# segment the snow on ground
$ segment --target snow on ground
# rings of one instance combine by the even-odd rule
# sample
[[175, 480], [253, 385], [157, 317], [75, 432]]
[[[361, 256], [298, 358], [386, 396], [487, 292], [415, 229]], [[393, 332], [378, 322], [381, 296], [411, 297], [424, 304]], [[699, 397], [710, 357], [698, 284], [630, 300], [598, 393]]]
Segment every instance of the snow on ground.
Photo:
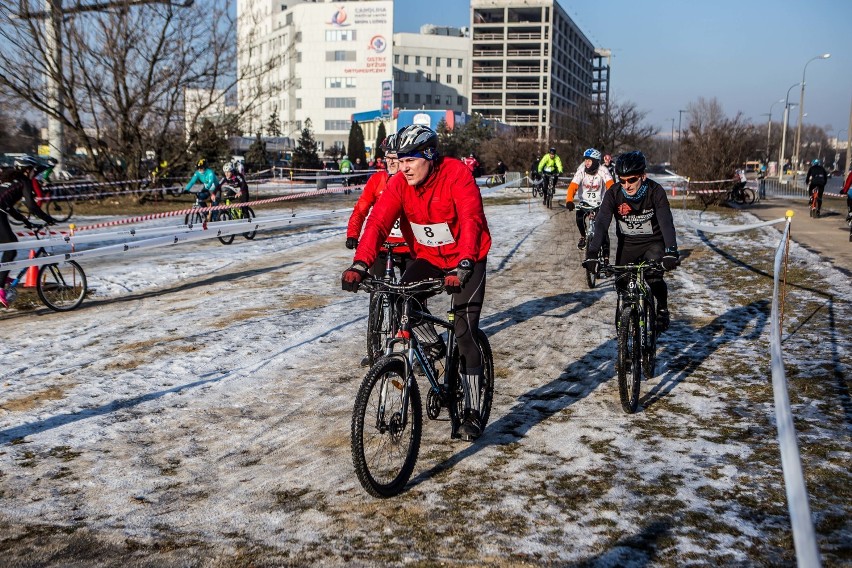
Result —
[[[605, 566], [744, 564], [793, 564], [794, 557], [774, 424], [767, 356], [772, 262], [779, 235], [772, 227], [723, 237], [679, 231], [684, 265], [669, 276], [673, 325], [660, 341], [658, 376], [642, 385], [642, 409], [632, 416], [621, 411], [615, 379], [614, 293], [609, 279], [589, 291], [581, 270], [574, 216], [559, 207], [550, 211], [514, 190], [487, 197], [486, 211], [494, 240], [482, 326], [494, 349], [497, 382], [491, 424], [474, 445], [450, 440], [447, 421], [425, 421], [420, 457], [406, 492], [390, 500], [373, 500], [358, 486], [348, 448], [352, 404], [361, 378], [367, 296], [340, 292], [339, 275], [352, 259], [344, 246], [345, 214], [222, 246], [216, 239], [84, 263], [93, 293], [78, 311], [10, 310], [0, 314], [2, 369], [0, 373], [0, 552], [8, 565], [263, 566], [318, 564], [583, 564]], [[847, 278], [812, 253], [792, 245], [784, 345], [791, 395], [821, 553], [827, 566], [850, 561], [850, 427], [852, 416], [848, 378], [849, 293]], [[749, 214], [705, 213], [702, 222], [753, 222]], [[351, 203], [356, 196], [336, 197], [310, 208], [315, 211]], [[675, 211], [676, 221], [697, 211]]]

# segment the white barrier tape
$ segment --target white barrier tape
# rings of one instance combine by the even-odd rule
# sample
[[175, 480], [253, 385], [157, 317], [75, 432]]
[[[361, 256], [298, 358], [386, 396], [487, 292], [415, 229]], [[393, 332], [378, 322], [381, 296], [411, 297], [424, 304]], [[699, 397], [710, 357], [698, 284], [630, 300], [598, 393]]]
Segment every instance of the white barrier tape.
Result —
[[241, 221], [233, 221], [210, 223], [205, 226], [195, 226], [165, 235], [132, 242], [122, 243], [76, 252], [69, 252], [30, 259], [25, 259], [0, 263], [0, 270], [13, 271], [32, 266], [61, 263], [70, 260], [86, 259], [128, 252], [137, 250], [154, 248], [217, 237], [242, 234], [247, 232], [280, 228], [305, 219], [326, 217], [351, 213], [351, 209], [335, 210], [298, 217], [294, 215], [262, 220], [255, 219], [251, 222]]
[[118, 191], [90, 193], [82, 193], [70, 195], [53, 196], [53, 195], [40, 198], [41, 202], [54, 201], [77, 201], [98, 200], [107, 197], [111, 197], [129, 195], [140, 193], [152, 193], [158, 191], [165, 191], [170, 190], [179, 193], [183, 193], [183, 186], [172, 186], [168, 187], [158, 187], [154, 188], [148, 187], [137, 189], [133, 189]]
[[517, 180], [506, 182], [502, 184], [483, 189], [480, 185], [480, 193], [485, 194], [495, 192], [499, 190], [511, 187], [520, 187], [524, 180], [529, 179], [525, 177], [524, 178]]
[[688, 217], [684, 217], [684, 223], [688, 225], [695, 230], [707, 233], [727, 234], [741, 232], [754, 229], [772, 225], [786, 221], [786, 218], [783, 218], [746, 225], [703, 225], [692, 222]]
[[771, 312], [770, 348], [772, 381], [774, 395], [776, 422], [788, 505], [798, 566], [810, 568], [821, 565], [814, 532], [795, 431], [786, 383], [786, 379], [782, 355], [779, 321], [779, 277], [782, 259], [790, 229], [790, 219], [787, 224], [775, 256], [774, 269], [774, 285]]

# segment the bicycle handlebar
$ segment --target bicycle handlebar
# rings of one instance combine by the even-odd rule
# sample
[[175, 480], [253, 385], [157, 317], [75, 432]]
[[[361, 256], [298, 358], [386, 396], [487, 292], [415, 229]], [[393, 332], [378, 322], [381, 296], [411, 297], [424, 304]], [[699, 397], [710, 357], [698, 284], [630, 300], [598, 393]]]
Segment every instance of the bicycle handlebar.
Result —
[[360, 289], [369, 292], [385, 291], [402, 294], [421, 293], [438, 293], [444, 290], [444, 278], [438, 278], [426, 279], [421, 281], [406, 283], [392, 283], [381, 279], [369, 277], [363, 280], [359, 285]]
[[583, 201], [577, 205], [577, 208], [583, 210], [592, 211], [596, 210], [600, 208], [600, 205], [592, 205], [587, 202]]
[[622, 265], [606, 265], [601, 268], [607, 275], [622, 274], [632, 272], [640, 272], [649, 271], [663, 273], [665, 269], [660, 261], [650, 260], [652, 261], [643, 261], [637, 264], [633, 263]]

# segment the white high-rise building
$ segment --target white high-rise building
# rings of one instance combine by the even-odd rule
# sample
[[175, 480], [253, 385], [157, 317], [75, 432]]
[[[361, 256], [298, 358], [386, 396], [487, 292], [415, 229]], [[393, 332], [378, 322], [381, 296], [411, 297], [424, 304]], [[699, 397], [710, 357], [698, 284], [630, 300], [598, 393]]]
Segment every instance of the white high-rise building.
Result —
[[238, 95], [242, 101], [255, 88], [267, 92], [244, 120], [243, 129], [248, 136], [261, 130], [265, 135], [272, 114], [280, 121], [282, 135], [297, 139], [307, 119], [311, 120], [315, 138], [324, 147], [347, 143], [353, 112], [381, 107], [383, 82], [392, 81], [393, 1], [387, 0], [331, 1], [327, 0], [237, 0], [238, 41], [248, 42], [254, 31], [261, 30], [250, 50], [243, 43], [239, 47], [239, 66], [254, 65], [268, 66], [268, 70], [260, 84], [238, 83]]

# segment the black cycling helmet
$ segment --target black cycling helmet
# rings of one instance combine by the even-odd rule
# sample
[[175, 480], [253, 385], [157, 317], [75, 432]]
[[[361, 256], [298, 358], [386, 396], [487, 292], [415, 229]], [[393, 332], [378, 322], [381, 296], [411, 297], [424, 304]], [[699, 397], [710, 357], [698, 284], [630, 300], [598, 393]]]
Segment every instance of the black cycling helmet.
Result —
[[633, 151], [619, 155], [616, 161], [615, 169], [617, 176], [625, 176], [641, 174], [645, 172], [647, 165], [646, 159], [644, 155], [641, 151]]
[[556, 151], [555, 147], [551, 147], [549, 150], [549, 153], [555, 154], [556, 152]]
[[397, 150], [399, 156], [402, 157], [407, 155], [422, 154], [422, 157], [428, 160], [432, 160], [436, 158], [438, 154], [437, 149], [438, 141], [438, 137], [436, 132], [425, 126], [415, 124], [406, 127], [400, 130], [397, 134], [398, 141]]
[[398, 140], [398, 133], [393, 133], [385, 138], [381, 145], [382, 149], [385, 153], [389, 153], [396, 154], [397, 150]]
[[202, 158], [197, 161], [196, 166], [197, 169], [203, 169], [207, 167], [207, 160], [204, 158]]

